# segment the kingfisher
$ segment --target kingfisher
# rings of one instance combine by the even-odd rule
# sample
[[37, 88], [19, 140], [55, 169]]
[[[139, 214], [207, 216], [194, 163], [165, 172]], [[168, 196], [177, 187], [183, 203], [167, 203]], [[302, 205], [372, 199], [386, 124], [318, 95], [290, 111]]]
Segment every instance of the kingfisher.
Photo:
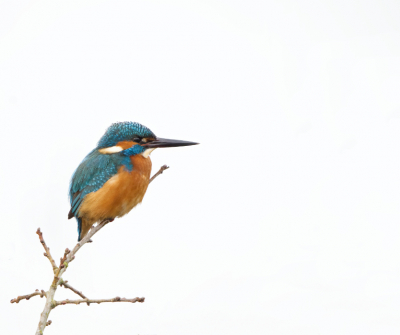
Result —
[[159, 138], [148, 128], [136, 122], [120, 122], [112, 124], [98, 142], [97, 147], [86, 156], [75, 171], [71, 179], [69, 195], [71, 208], [67, 219], [75, 217], [78, 225], [78, 242], [86, 235], [94, 223], [107, 219], [111, 221], [128, 213], [143, 200], [149, 184], [152, 165], [150, 158], [150, 153], [157, 148], [163, 148], [195, 145], [199, 143], [185, 141]]

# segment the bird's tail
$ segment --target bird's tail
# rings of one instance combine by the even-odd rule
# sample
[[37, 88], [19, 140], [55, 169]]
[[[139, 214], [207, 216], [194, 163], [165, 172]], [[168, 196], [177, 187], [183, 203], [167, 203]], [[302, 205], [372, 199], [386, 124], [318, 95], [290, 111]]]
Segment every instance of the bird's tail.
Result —
[[89, 221], [84, 219], [85, 218], [77, 218], [78, 224], [78, 242], [82, 240], [86, 235], [92, 226]]
[[77, 218], [78, 228], [77, 226], [78, 236], [78, 242], [81, 241], [81, 237], [82, 225], [82, 220], [81, 218]]

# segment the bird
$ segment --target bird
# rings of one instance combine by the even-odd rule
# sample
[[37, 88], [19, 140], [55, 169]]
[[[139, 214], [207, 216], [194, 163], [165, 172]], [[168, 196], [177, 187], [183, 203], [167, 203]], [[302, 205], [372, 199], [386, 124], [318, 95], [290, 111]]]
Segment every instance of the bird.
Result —
[[82, 240], [89, 231], [93, 224], [106, 220], [112, 221], [127, 214], [142, 201], [149, 184], [152, 165], [150, 157], [151, 152], [157, 148], [163, 148], [195, 145], [200, 143], [185, 141], [159, 138], [148, 128], [140, 123], [128, 121], [114, 123], [109, 127], [99, 141], [97, 145], [83, 160], [73, 174], [70, 182], [69, 195], [71, 208], [68, 214], [68, 219], [76, 218], [78, 229], [78, 242]]

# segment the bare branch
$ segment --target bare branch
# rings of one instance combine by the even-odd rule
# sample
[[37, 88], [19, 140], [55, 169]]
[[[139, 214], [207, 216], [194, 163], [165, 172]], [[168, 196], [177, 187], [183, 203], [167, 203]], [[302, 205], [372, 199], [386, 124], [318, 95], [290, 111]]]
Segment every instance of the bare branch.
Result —
[[67, 256], [70, 252], [71, 251], [67, 248], [66, 247], [64, 254], [65, 255], [61, 258], [60, 259], [60, 264], [56, 272], [54, 277], [53, 284], [51, 285], [56, 285], [57, 287], [57, 283], [60, 282], [58, 281], [63, 279], [60, 279], [60, 271], [68, 266], [68, 263], [66, 263], [67, 257]]
[[89, 242], [90, 238], [100, 230], [108, 223], [111, 221], [107, 219], [101, 222], [94, 227], [92, 227], [83, 239], [79, 242], [76, 245], [72, 251], [69, 251], [67, 248], [64, 255], [65, 259], [63, 262], [63, 266], [60, 270], [59, 275], [60, 279], [62, 275], [65, 271], [69, 263], [75, 259], [75, 255], [80, 248], [85, 244]]
[[[118, 297], [111, 299], [89, 299], [81, 292], [77, 290], [67, 283], [67, 281], [63, 281], [62, 276], [66, 270], [70, 262], [75, 259], [75, 255], [84, 244], [92, 242], [91, 237], [111, 221], [106, 219], [90, 229], [90, 230], [86, 235], [72, 250], [66, 249], [63, 256], [60, 260], [60, 265], [58, 268], [55, 262], [51, 255], [50, 250], [43, 239], [43, 235], [39, 227], [36, 232], [45, 251], [44, 255], [48, 258], [52, 266], [54, 275], [53, 281], [48, 291], [46, 292], [42, 290], [40, 293], [38, 290], [31, 294], [23, 296], [19, 296], [15, 299], [11, 299], [11, 303], [19, 303], [19, 301], [24, 299], [28, 300], [32, 297], [38, 295], [42, 297], [46, 296], [46, 303], [42, 312], [36, 333], [36, 335], [42, 335], [45, 327], [51, 325], [51, 320], [47, 320], [51, 309], [59, 305], [87, 303], [88, 305], [91, 303], [116, 302], [129, 302], [133, 303], [138, 302], [144, 302], [144, 298], [127, 299]], [[82, 298], [81, 300], [71, 300], [55, 301], [54, 298], [55, 293], [59, 285], [71, 290]], [[149, 184], [164, 171], [169, 168], [167, 165], [163, 165], [149, 180]]]
[[40, 241], [42, 245], [45, 250], [44, 256], [48, 258], [52, 266], [54, 274], [56, 271], [58, 271], [58, 269], [53, 258], [52, 257], [50, 251], [50, 249], [46, 244], [43, 238], [43, 235], [39, 227], [36, 232], [38, 234]]
[[150, 178], [149, 183], [149, 184], [158, 176], [163, 173], [163, 171], [169, 168], [167, 165], [163, 165], [156, 174], [155, 174]]
[[60, 259], [60, 264], [59, 269], [60, 269], [64, 268], [65, 264], [64, 265], [65, 260], [66, 262], [67, 256], [70, 252], [71, 251], [67, 248], [66, 247], [64, 254], [65, 255], [61, 258]]
[[145, 299], [144, 297], [140, 298], [138, 297], [131, 299], [117, 297], [110, 299], [85, 299], [71, 300], [67, 299], [62, 301], [54, 301], [54, 306], [53, 308], [60, 305], [72, 304], [76, 304], [77, 305], [83, 303], [96, 303], [98, 304], [108, 302], [128, 302], [132, 303], [139, 302], [143, 303]]
[[42, 289], [39, 293], [39, 290], [35, 290], [35, 292], [31, 294], [20, 296], [19, 296], [16, 298], [11, 300], [10, 302], [13, 303], [19, 303], [19, 301], [24, 300], [24, 299], [29, 300], [31, 297], [39, 295], [42, 299], [45, 295], [46, 297], [46, 292], [43, 290]]
[[59, 284], [60, 286], [64, 286], [64, 288], [70, 289], [72, 291], [81, 297], [81, 298], [86, 299], [88, 298], [80, 291], [79, 291], [71, 286], [72, 285], [68, 284], [68, 281], [64, 281], [61, 279]]
[[[55, 272], [54, 278], [49, 290], [46, 294], [46, 303], [40, 317], [40, 320], [35, 335], [42, 335], [45, 328], [47, 324], [47, 320], [49, 316], [51, 310], [57, 305], [54, 300], [54, 296], [58, 286], [61, 282], [63, 273], [65, 272], [67, 268], [69, 263], [74, 260], [76, 252], [85, 244], [89, 241], [91, 237], [106, 225], [110, 220], [104, 220], [96, 226], [91, 228], [85, 237], [79, 242], [76, 245], [72, 251], [68, 249], [65, 250], [64, 257], [59, 261], [61, 262], [60, 267]], [[38, 231], [40, 232], [40, 228]]]

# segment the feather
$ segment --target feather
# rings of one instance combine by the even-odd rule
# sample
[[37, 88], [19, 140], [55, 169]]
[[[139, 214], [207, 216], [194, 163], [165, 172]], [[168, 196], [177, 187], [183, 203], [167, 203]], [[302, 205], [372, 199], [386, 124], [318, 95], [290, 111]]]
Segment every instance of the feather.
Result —
[[[138, 123], [132, 122], [121, 122], [112, 124], [101, 138], [96, 148], [88, 154], [78, 167], [71, 178], [69, 194], [71, 208], [68, 214], [68, 219], [75, 217], [78, 224], [79, 241], [85, 235], [91, 226], [92, 222], [85, 217], [81, 217], [80, 212], [81, 207], [86, 201], [88, 195], [101, 189], [107, 181], [121, 171], [121, 167], [130, 173], [134, 169], [130, 157], [144, 152], [145, 148], [136, 144], [135, 139], [140, 138], [156, 138], [155, 134], [148, 128]], [[109, 149], [119, 145], [123, 150], [121, 151], [113, 149]], [[129, 142], [128, 146], [124, 146], [125, 142]]]
[[133, 167], [131, 163], [130, 158], [122, 153], [117, 153], [110, 155], [102, 154], [96, 149], [89, 153], [79, 166], [75, 172], [71, 180], [69, 193], [71, 208], [67, 218], [77, 217], [79, 227], [79, 209], [86, 195], [92, 192], [96, 192], [98, 190], [112, 177], [117, 173], [119, 168], [123, 165], [129, 171], [131, 171]]
[[77, 218], [78, 227], [77, 231], [78, 229], [78, 243], [81, 239], [82, 223], [82, 219], [81, 218]]

